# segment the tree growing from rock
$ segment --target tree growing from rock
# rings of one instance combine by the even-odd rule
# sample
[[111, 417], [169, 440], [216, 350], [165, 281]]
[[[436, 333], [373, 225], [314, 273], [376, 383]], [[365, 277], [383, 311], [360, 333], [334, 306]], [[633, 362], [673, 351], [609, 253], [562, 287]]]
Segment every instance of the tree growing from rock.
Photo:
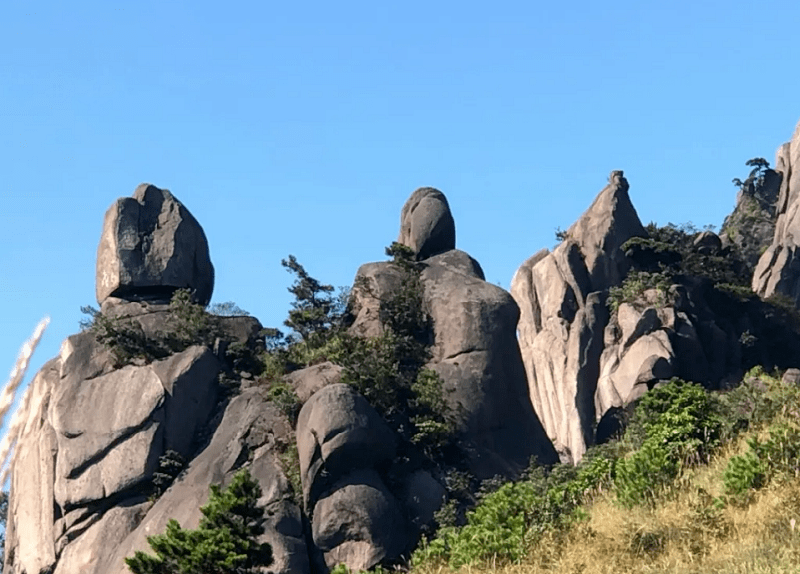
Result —
[[254, 574], [273, 562], [272, 550], [269, 544], [258, 542], [258, 537], [264, 533], [264, 511], [256, 505], [262, 493], [260, 486], [246, 468], [236, 474], [228, 487], [223, 490], [217, 485], [212, 485], [208, 504], [201, 508], [203, 516], [197, 529], [183, 529], [176, 520], [169, 520], [165, 534], [148, 537], [148, 541], [156, 556], [139, 551], [124, 560], [134, 574]]
[[293, 254], [280, 262], [288, 271], [296, 276], [294, 283], [288, 290], [295, 296], [288, 319], [283, 323], [298, 334], [307, 346], [311, 346], [317, 343], [316, 339], [323, 338], [333, 325], [332, 312], [335, 305], [335, 298], [331, 295], [334, 290], [333, 286], [322, 283], [309, 275], [305, 269], [297, 260]]

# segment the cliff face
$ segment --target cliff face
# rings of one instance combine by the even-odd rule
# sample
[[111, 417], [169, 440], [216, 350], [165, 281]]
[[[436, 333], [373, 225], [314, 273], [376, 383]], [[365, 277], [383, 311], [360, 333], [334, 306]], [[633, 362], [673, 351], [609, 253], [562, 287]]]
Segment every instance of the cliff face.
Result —
[[776, 155], [776, 171], [782, 175], [776, 209], [777, 213], [774, 235], [770, 244], [759, 260], [753, 276], [752, 285], [754, 291], [764, 297], [780, 294], [792, 299], [796, 305], [800, 304], [800, 258], [797, 253], [800, 243], [800, 124], [798, 124], [791, 141], [781, 146]]
[[602, 190], [588, 210], [567, 231], [565, 240], [552, 252], [542, 250], [523, 263], [511, 282], [511, 292], [520, 308], [519, 339], [532, 402], [548, 434], [565, 460], [578, 460], [593, 441], [592, 430], [595, 417], [594, 397], [600, 368], [604, 329], [609, 320], [604, 294], [610, 286], [621, 282], [630, 265], [620, 248], [629, 238], [647, 235], [628, 196], [628, 183], [621, 171], [613, 171], [609, 178], [609, 184]]
[[759, 261], [752, 276], [752, 290], [765, 298], [777, 293], [790, 297], [795, 307], [800, 303], [800, 264], [795, 255], [800, 227], [799, 127], [791, 142], [779, 148], [775, 172], [762, 166], [742, 186], [734, 212], [726, 219], [721, 238], [710, 232], [684, 231], [675, 227], [643, 229], [628, 196], [628, 184], [619, 172], [612, 172], [608, 185], [572, 227], [555, 251], [541, 250], [523, 263], [513, 278], [511, 291], [521, 310], [519, 339], [534, 408], [564, 461], [578, 462], [588, 446], [605, 440], [619, 429], [619, 422], [646, 390], [674, 376], [715, 388], [735, 382], [744, 370], [757, 364], [792, 368], [800, 343], [785, 309], [747, 294], [747, 287], [758, 252], [765, 248], [766, 237], [774, 228], [774, 237]]

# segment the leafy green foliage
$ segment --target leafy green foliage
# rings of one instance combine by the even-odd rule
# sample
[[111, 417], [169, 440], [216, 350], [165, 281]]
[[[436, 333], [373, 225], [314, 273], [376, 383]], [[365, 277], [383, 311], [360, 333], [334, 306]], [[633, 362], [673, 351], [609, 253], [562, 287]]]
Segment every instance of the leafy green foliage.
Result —
[[615, 486], [618, 499], [623, 505], [630, 506], [654, 501], [659, 491], [677, 476], [684, 464], [707, 461], [708, 457], [719, 445], [723, 425], [714, 401], [702, 387], [674, 378], [669, 383], [653, 389], [646, 393], [637, 407], [625, 438], [636, 451], [616, 464]]
[[217, 485], [212, 485], [209, 501], [201, 510], [203, 516], [197, 529], [183, 529], [176, 520], [169, 520], [165, 534], [148, 537], [148, 541], [156, 556], [139, 551], [124, 560], [134, 574], [229, 574], [233, 572], [244, 574], [260, 572], [262, 567], [272, 563], [272, 549], [267, 543], [258, 543], [257, 539], [264, 531], [263, 510], [256, 505], [262, 493], [258, 482], [252, 478], [247, 470], [243, 469], [234, 476], [230, 485], [224, 490]]
[[414, 554], [412, 561], [417, 564], [429, 562], [446, 561], [454, 570], [463, 565], [490, 562], [517, 562], [527, 555], [534, 544], [548, 531], [568, 526], [583, 515], [580, 508], [587, 496], [610, 483], [616, 461], [604, 453], [590, 456], [576, 468], [569, 465], [557, 465], [548, 475], [542, 467], [534, 463], [523, 481], [505, 483], [491, 493], [482, 496], [480, 503], [466, 515], [466, 523], [463, 527], [443, 526], [434, 539], [422, 545]]
[[642, 298], [645, 292], [652, 289], [657, 290], [657, 299], [656, 303], [660, 308], [668, 304], [668, 296], [669, 280], [666, 274], [661, 272], [655, 273], [632, 270], [619, 286], [610, 287], [607, 304], [612, 312], [617, 312], [621, 303], [633, 303]]
[[334, 286], [324, 284], [311, 276], [292, 254], [288, 258], [282, 261], [282, 265], [291, 273], [295, 275], [294, 283], [287, 289], [295, 296], [289, 315], [284, 324], [293, 331], [287, 335], [275, 328], [266, 328], [261, 332], [265, 337], [266, 351], [261, 358], [262, 369], [261, 378], [265, 381], [275, 381], [287, 373], [327, 360], [335, 360], [341, 352], [341, 344], [340, 337], [344, 331], [343, 321], [347, 313], [347, 305], [349, 297], [349, 289], [340, 288], [338, 294], [333, 294]]
[[768, 436], [765, 440], [753, 435], [748, 441], [749, 451], [742, 455], [732, 456], [723, 474], [723, 482], [727, 493], [741, 500], [746, 500], [750, 491], [759, 489], [777, 476], [795, 479], [800, 475], [800, 429], [794, 422], [788, 423], [780, 419], [768, 428]]
[[293, 425], [295, 424], [301, 407], [302, 406], [293, 388], [287, 383], [281, 380], [276, 380], [271, 382], [267, 394], [268, 398], [283, 412]]
[[[659, 227], [652, 222], [645, 228], [649, 236], [645, 238], [635, 237], [623, 244], [622, 250], [633, 262], [637, 269], [653, 273], [662, 273], [669, 282], [673, 283], [687, 277], [705, 278], [715, 284], [725, 283], [730, 285], [749, 286], [748, 272], [740, 254], [732, 247], [716, 251], [708, 251], [697, 248], [694, 243], [701, 231], [691, 223], [676, 225], [672, 223]], [[706, 226], [706, 230], [710, 230], [710, 226]]]
[[442, 381], [436, 372], [422, 368], [429, 359], [430, 321], [423, 309], [419, 264], [413, 260], [413, 252], [408, 247], [395, 242], [385, 250], [404, 274], [400, 286], [392, 296], [381, 300], [379, 316], [385, 328], [381, 337], [365, 338], [343, 335], [339, 337], [340, 346], [337, 361], [343, 366], [342, 381], [351, 385], [403, 436], [420, 447], [430, 458], [438, 458], [454, 438], [455, 420], [446, 400]]
[[334, 326], [334, 312], [335, 298], [330, 294], [335, 290], [332, 285], [323, 284], [309, 275], [305, 269], [297, 260], [294, 255], [289, 255], [288, 259], [281, 260], [281, 264], [289, 272], [295, 274], [295, 282], [287, 289], [295, 296], [289, 315], [284, 324], [298, 334], [307, 347], [319, 346], [321, 339], [325, 339], [327, 334]]
[[169, 312], [163, 329], [154, 336], [146, 334], [139, 322], [132, 318], [107, 316], [90, 306], [81, 307], [81, 311], [90, 318], [81, 322], [82, 329], [92, 331], [98, 341], [110, 350], [118, 367], [138, 361], [147, 363], [180, 352], [193, 345], [212, 345], [219, 332], [219, 326], [216, 317], [206, 312], [203, 306], [195, 303], [191, 291], [187, 289], [178, 289], [173, 293], [169, 306]]
[[740, 499], [744, 498], [750, 491], [760, 488], [765, 484], [768, 467], [762, 460], [751, 451], [743, 455], [736, 455], [731, 458], [723, 473], [723, 482], [726, 493]]

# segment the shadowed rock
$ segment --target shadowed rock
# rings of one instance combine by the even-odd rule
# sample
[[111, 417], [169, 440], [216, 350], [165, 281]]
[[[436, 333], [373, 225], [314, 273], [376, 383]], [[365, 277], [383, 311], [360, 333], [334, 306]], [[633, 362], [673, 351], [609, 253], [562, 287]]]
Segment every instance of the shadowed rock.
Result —
[[418, 260], [423, 260], [429, 257], [455, 248], [455, 224], [446, 198], [443, 193], [434, 188], [426, 187], [415, 190], [402, 208], [400, 232], [398, 242], [412, 248]]

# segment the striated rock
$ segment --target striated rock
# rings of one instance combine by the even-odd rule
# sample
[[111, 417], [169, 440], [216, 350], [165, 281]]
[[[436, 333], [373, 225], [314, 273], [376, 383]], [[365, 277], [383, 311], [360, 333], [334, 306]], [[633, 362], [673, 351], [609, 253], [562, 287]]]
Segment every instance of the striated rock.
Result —
[[174, 289], [185, 288], [193, 289], [197, 301], [205, 305], [211, 300], [214, 282], [214, 270], [210, 260], [207, 240], [201, 227], [188, 210], [170, 192], [148, 184], [142, 184], [136, 189], [132, 198], [123, 198], [116, 201], [106, 213], [97, 256], [96, 293], [100, 305], [110, 296], [124, 299], [153, 297], [168, 298]]
[[312, 509], [319, 495], [333, 483], [353, 469], [372, 468], [379, 463], [391, 461], [394, 457], [397, 439], [394, 433], [380, 416], [361, 395], [346, 384], [338, 383], [323, 388], [313, 395], [303, 406], [298, 417], [296, 434], [304, 499], [308, 511]]
[[402, 208], [400, 232], [398, 242], [411, 248], [419, 260], [423, 260], [434, 255], [455, 249], [455, 224], [446, 198], [442, 192], [432, 187], [420, 188], [413, 192]]
[[374, 470], [360, 469], [349, 474], [335, 484], [330, 495], [320, 499], [315, 506], [312, 525], [314, 542], [323, 553], [328, 568], [344, 562], [351, 571], [369, 570], [382, 560], [398, 558], [410, 541], [407, 527], [400, 506]]
[[55, 500], [63, 508], [67, 509], [93, 502], [130, 488], [151, 476], [156, 467], [159, 456], [168, 448], [187, 456], [196, 430], [207, 420], [216, 401], [216, 375], [219, 369], [217, 360], [206, 347], [192, 347], [182, 353], [144, 367], [128, 367], [88, 380], [62, 381], [54, 393], [50, 414], [58, 445], [56, 462]]
[[800, 122], [790, 142], [781, 146], [776, 157], [776, 171], [781, 174], [780, 189], [777, 204], [777, 218], [774, 235], [771, 243], [759, 260], [753, 275], [752, 287], [755, 292], [764, 297], [780, 294], [791, 298], [796, 305], [800, 305], [800, 254], [797, 249], [800, 244]]
[[621, 171], [613, 171], [608, 183], [589, 208], [567, 231], [565, 240], [552, 252], [542, 250], [523, 263], [512, 280], [511, 293], [520, 308], [519, 342], [526, 371], [532, 403], [548, 434], [564, 459], [577, 461], [592, 442], [594, 422], [603, 414], [596, 412], [595, 399], [604, 343], [604, 331], [609, 319], [605, 303], [607, 288], [620, 283], [631, 265], [620, 248], [629, 238], [647, 235], [628, 196], [628, 184]]
[[169, 519], [174, 518], [185, 528], [197, 528], [201, 517], [200, 508], [207, 503], [210, 484], [227, 484], [241, 465], [251, 458], [250, 471], [262, 486], [262, 497], [259, 502], [265, 509], [268, 518], [263, 541], [271, 543], [275, 561], [269, 571], [284, 573], [309, 573], [310, 569], [299, 508], [292, 502], [291, 488], [277, 458], [277, 448], [290, 440], [291, 428], [288, 422], [275, 406], [263, 399], [255, 389], [245, 391], [230, 402], [207, 447], [191, 461], [186, 469], [148, 511], [142, 520], [111, 553], [105, 569], [97, 569], [90, 574], [129, 574], [123, 559], [138, 550], [150, 551], [145, 537], [163, 532]]

